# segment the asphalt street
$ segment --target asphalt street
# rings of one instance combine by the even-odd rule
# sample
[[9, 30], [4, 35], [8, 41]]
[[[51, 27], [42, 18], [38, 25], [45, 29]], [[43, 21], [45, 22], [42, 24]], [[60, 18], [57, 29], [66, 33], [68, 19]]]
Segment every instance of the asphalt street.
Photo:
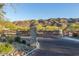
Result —
[[79, 56], [79, 40], [74, 38], [64, 37], [62, 38], [57, 38], [59, 39], [55, 38], [38, 38], [39, 48], [37, 48], [37, 49], [33, 51], [29, 54], [27, 55], [34, 56]]

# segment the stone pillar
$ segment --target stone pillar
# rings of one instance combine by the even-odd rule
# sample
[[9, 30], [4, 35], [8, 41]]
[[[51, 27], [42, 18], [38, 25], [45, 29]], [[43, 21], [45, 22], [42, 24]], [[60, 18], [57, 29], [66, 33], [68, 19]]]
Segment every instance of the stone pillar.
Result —
[[62, 39], [63, 35], [63, 30], [61, 29], [59, 29], [59, 33]]
[[36, 32], [37, 34], [36, 30], [36, 26], [34, 22], [31, 22], [30, 29], [30, 33], [31, 39], [30, 43], [36, 43], [36, 39], [37, 35]]

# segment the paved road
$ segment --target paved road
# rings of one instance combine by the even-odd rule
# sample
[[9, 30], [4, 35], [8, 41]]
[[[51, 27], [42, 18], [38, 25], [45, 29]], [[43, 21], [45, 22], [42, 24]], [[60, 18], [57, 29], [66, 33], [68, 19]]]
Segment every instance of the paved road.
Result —
[[79, 40], [77, 39], [70, 38], [66, 37], [62, 38], [61, 40], [61, 38], [57, 39], [53, 38], [54, 39], [49, 38], [45, 39], [38, 39], [39, 44], [39, 46], [40, 44], [39, 49], [37, 49], [30, 53], [31, 56], [79, 56]]

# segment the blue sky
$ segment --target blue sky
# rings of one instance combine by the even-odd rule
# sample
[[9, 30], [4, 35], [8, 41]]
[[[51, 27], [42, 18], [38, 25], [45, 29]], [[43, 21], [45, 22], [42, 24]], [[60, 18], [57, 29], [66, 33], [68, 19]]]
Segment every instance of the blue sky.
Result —
[[12, 4], [13, 6], [13, 9], [11, 5], [10, 7], [11, 4], [7, 4], [6, 5], [4, 8], [5, 13], [6, 11], [6, 17], [10, 19], [12, 21], [19, 20], [23, 20], [27, 19], [25, 20], [32, 19], [43, 19], [52, 18], [56, 18], [60, 17], [63, 18], [61, 17], [70, 18], [76, 18], [74, 17], [78, 18], [77, 17], [79, 18], [79, 4], [75, 3], [75, 4], [68, 3], [70, 4], [66, 3], [24, 3], [26, 4], [22, 3], [18, 3], [16, 4]]

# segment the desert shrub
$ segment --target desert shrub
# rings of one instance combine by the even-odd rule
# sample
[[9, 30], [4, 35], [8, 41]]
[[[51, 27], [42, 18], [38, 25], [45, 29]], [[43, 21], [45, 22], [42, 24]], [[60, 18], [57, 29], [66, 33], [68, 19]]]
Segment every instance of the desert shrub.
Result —
[[77, 33], [73, 33], [73, 37], [78, 37], [78, 34]]
[[8, 43], [12, 44], [12, 43], [14, 40], [14, 36], [7, 36], [7, 39]]
[[7, 43], [0, 43], [0, 54], [6, 54], [10, 52], [13, 48], [11, 44]]
[[13, 41], [14, 40], [10, 39], [8, 41], [11, 45]]
[[27, 46], [30, 46], [30, 43], [28, 43]]
[[16, 38], [15, 36], [15, 42], [21, 43], [21, 38], [17, 36]]
[[26, 41], [24, 40], [21, 41], [23, 42], [21, 43], [26, 44]]

